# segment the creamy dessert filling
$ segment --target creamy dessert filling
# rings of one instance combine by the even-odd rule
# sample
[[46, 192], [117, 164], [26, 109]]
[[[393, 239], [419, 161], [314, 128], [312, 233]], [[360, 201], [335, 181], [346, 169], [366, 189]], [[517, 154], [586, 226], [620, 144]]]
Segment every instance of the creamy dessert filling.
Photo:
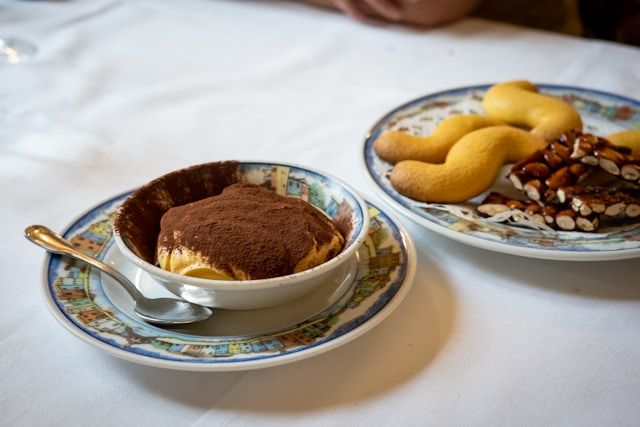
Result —
[[241, 280], [263, 279], [287, 275], [305, 270], [323, 263], [334, 257], [342, 250], [344, 239], [332, 221], [316, 208], [304, 201], [279, 195], [267, 188], [245, 184], [233, 184], [218, 195], [169, 209], [162, 217], [156, 252], [157, 264], [163, 269], [183, 275], [212, 279]]

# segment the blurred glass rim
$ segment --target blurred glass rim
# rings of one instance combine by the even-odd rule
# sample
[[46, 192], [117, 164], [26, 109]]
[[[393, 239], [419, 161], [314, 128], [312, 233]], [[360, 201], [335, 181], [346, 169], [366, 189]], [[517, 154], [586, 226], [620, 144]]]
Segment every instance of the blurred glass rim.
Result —
[[32, 58], [38, 50], [35, 45], [25, 40], [17, 38], [7, 37], [0, 37], [0, 63], [11, 63], [11, 64], [23, 62]]

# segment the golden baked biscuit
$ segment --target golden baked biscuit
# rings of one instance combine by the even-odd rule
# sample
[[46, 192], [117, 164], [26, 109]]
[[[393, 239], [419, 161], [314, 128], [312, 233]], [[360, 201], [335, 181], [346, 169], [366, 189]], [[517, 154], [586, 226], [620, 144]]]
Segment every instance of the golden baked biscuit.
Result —
[[487, 190], [495, 180], [501, 167], [506, 163], [522, 160], [546, 146], [546, 141], [528, 132], [508, 126], [493, 126], [470, 132], [457, 141], [450, 150], [443, 164], [435, 164], [412, 160], [405, 160], [397, 163], [391, 173], [390, 180], [396, 190], [408, 197], [425, 202], [456, 203], [465, 201]]
[[483, 98], [483, 108], [489, 116], [515, 126], [530, 128], [531, 134], [548, 141], [553, 141], [567, 131], [582, 129], [582, 122], [579, 114], [571, 105], [555, 97], [538, 93], [538, 88], [532, 83], [525, 81], [513, 81], [494, 85], [486, 92]]
[[436, 127], [431, 135], [422, 137], [399, 131], [384, 131], [377, 139], [374, 144], [374, 149], [380, 158], [393, 164], [405, 160], [417, 160], [432, 163], [443, 163], [452, 145], [468, 133], [481, 128], [503, 124], [501, 121], [490, 117], [472, 114], [450, 116], [444, 120]]
[[619, 146], [629, 147], [632, 151], [631, 155], [640, 160], [640, 128], [635, 130], [628, 130], [615, 133], [607, 136], [606, 138], [613, 144]]

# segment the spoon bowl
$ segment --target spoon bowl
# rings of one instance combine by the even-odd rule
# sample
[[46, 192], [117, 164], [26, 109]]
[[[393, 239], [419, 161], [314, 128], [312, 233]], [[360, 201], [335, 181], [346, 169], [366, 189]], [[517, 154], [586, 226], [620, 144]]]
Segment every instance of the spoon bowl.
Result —
[[112, 267], [78, 250], [68, 241], [45, 226], [39, 225], [33, 225], [25, 228], [25, 236], [28, 240], [52, 253], [69, 256], [84, 262], [114, 278], [129, 294], [133, 299], [135, 303], [134, 311], [137, 316], [149, 323], [164, 325], [178, 325], [199, 322], [208, 318], [213, 314], [212, 310], [206, 307], [182, 300], [169, 298], [150, 299], [143, 296], [130, 280]]
[[186, 324], [203, 321], [207, 319], [213, 314], [209, 308], [191, 303], [183, 300], [179, 300], [171, 298], [165, 298], [149, 299], [145, 298], [137, 301], [134, 311], [137, 316], [150, 323], [158, 324], [173, 325]]

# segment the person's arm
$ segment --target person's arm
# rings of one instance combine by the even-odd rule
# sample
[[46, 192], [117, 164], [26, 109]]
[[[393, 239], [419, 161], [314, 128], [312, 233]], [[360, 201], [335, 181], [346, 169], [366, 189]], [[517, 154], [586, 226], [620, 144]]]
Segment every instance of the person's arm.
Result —
[[462, 18], [476, 7], [480, 0], [306, 0], [310, 3], [337, 9], [358, 20], [363, 21], [367, 20], [371, 15], [388, 20], [428, 27], [436, 26]]

